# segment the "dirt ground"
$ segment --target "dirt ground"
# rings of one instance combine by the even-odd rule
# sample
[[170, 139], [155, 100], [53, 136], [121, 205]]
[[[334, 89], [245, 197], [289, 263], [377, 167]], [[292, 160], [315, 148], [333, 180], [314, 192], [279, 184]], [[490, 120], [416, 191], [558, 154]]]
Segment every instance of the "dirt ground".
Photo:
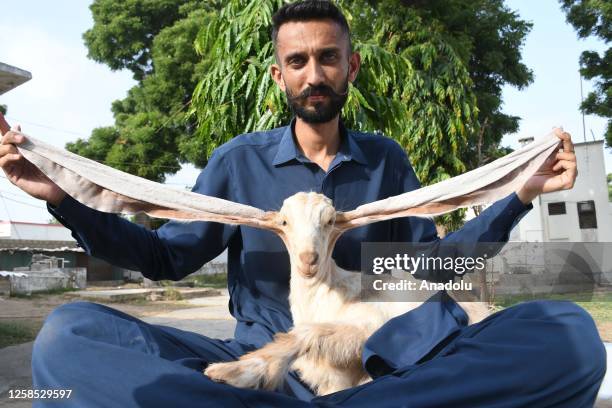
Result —
[[[60, 305], [71, 302], [79, 301], [79, 299], [71, 298], [62, 294], [57, 294], [53, 295], [36, 295], [30, 298], [0, 297], [0, 323], [5, 323], [17, 325], [26, 329], [33, 335], [38, 332], [48, 314], [54, 309]], [[197, 306], [181, 300], [173, 301], [167, 300], [149, 301], [143, 300], [133, 301], [120, 303], [118, 302], [97, 302], [119, 310], [136, 317], [143, 318], [173, 311], [197, 307]], [[23, 341], [29, 341], [32, 339], [24, 338]], [[94, 288], [101, 290], [105, 288]]]

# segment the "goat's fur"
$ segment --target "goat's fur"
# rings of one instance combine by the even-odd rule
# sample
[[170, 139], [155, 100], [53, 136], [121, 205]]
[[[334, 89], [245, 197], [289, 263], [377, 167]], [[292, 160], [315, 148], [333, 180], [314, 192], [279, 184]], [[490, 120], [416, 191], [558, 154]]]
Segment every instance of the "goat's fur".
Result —
[[[344, 230], [336, 224], [336, 212], [330, 200], [322, 195], [314, 193], [298, 193], [285, 200], [280, 212], [274, 214], [271, 224], [284, 242], [289, 252], [291, 264], [290, 293], [289, 300], [294, 326], [288, 333], [278, 333], [271, 342], [260, 349], [246, 354], [236, 361], [210, 364], [203, 372], [215, 381], [224, 382], [238, 387], [273, 390], [280, 386], [289, 370], [296, 370], [303, 381], [309, 385], [317, 395], [323, 395], [361, 384], [370, 380], [361, 363], [362, 349], [368, 337], [388, 320], [419, 306], [421, 302], [360, 302], [361, 274], [344, 270], [336, 265], [331, 256], [334, 244]], [[469, 323], [477, 322], [489, 315], [489, 309], [484, 303], [459, 302], [469, 316]]]

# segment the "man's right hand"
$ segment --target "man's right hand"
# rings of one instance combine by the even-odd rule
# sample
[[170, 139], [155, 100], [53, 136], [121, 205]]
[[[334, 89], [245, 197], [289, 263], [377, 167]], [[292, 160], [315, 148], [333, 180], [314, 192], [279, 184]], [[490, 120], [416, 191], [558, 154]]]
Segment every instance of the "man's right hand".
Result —
[[0, 145], [0, 166], [6, 175], [9, 181], [30, 195], [38, 199], [44, 200], [53, 205], [58, 206], [66, 195], [64, 191], [44, 174], [34, 165], [25, 159], [15, 146], [22, 143], [26, 140], [24, 135], [20, 131], [20, 126], [12, 129], [3, 136]]

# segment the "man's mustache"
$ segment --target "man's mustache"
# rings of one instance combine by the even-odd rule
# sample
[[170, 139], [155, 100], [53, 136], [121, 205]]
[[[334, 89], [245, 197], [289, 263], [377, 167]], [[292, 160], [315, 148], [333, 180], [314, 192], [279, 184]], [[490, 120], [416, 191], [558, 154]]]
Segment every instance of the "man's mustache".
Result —
[[298, 97], [301, 99], [305, 99], [311, 96], [326, 96], [337, 97], [341, 96], [337, 93], [330, 87], [326, 85], [319, 85], [315, 86], [310, 86], [306, 89], [300, 93]]

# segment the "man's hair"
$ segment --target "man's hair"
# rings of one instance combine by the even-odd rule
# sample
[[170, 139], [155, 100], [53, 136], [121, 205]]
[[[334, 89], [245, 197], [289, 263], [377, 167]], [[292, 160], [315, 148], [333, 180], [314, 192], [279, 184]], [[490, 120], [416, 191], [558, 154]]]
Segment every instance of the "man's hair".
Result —
[[277, 38], [280, 27], [285, 23], [297, 21], [305, 21], [330, 19], [338, 24], [347, 36], [349, 44], [349, 53], [352, 49], [349, 26], [345, 17], [342, 13], [334, 4], [329, 1], [323, 0], [305, 0], [287, 4], [282, 7], [273, 15], [272, 19], [273, 23], [272, 36], [273, 43], [276, 49]]

